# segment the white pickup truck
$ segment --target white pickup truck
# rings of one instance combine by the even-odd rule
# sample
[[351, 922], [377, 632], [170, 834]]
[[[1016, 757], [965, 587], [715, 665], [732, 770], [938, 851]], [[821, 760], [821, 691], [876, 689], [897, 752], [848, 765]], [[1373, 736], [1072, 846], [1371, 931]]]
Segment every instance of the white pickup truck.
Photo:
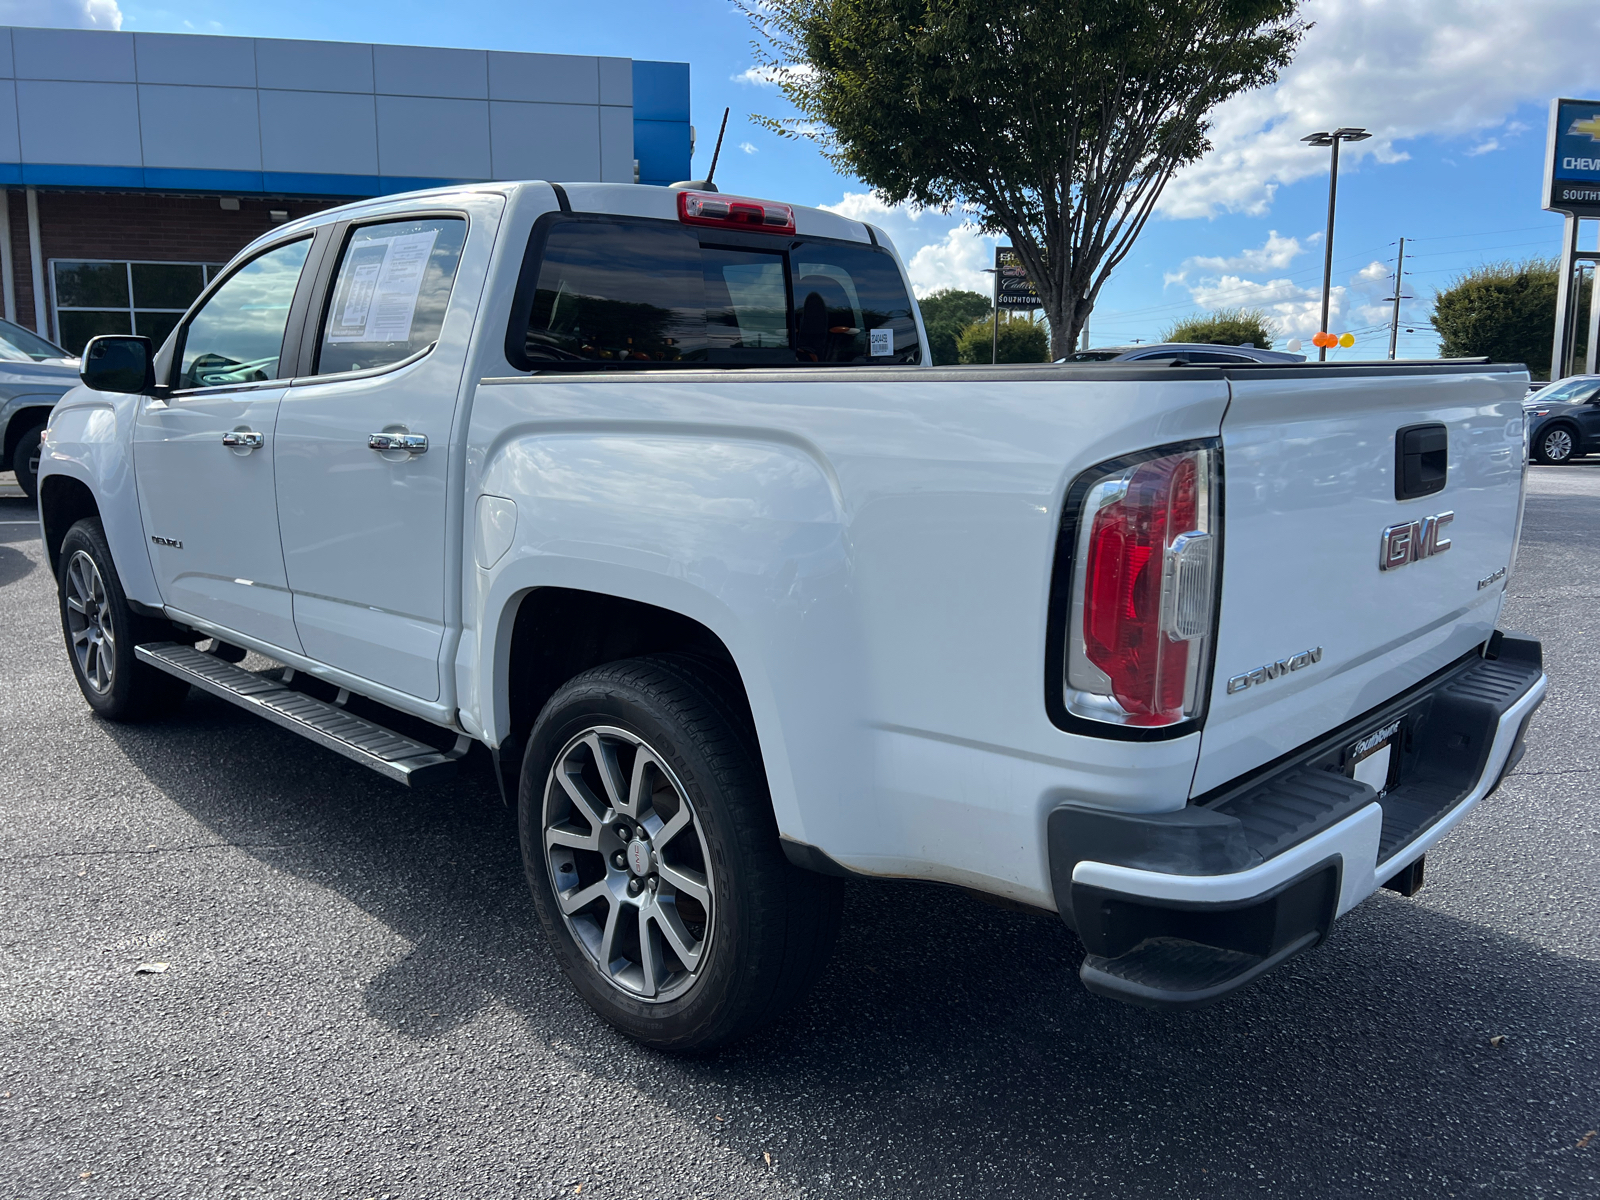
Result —
[[[208, 691], [404, 783], [421, 782], [485, 746], [517, 818], [531, 893], [560, 965], [603, 1018], [649, 1045], [702, 1050], [752, 1030], [801, 998], [831, 952], [843, 875], [936, 881], [1061, 916], [1086, 946], [1080, 977], [1097, 994], [1173, 1008], [1211, 1002], [1325, 938], [1333, 921], [1382, 886], [1414, 893], [1425, 854], [1513, 765], [1545, 685], [1538, 642], [1496, 629], [1518, 538], [1525, 464], [1522, 367], [1475, 362], [1209, 365], [1174, 362], [933, 368], [901, 263], [881, 231], [828, 212], [686, 189], [528, 182], [439, 190], [354, 204], [280, 227], [243, 251], [157, 351], [143, 338], [97, 338], [44, 436], [39, 505], [72, 668], [91, 707], [114, 721], [171, 714], [191, 686]], [[246, 671], [245, 650], [276, 665]]]

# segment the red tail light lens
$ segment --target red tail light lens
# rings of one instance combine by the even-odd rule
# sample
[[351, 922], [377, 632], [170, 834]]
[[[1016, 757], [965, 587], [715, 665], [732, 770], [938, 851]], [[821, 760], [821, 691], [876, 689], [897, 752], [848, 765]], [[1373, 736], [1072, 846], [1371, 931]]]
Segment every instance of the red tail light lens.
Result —
[[1152, 458], [1108, 472], [1088, 488], [1079, 518], [1066, 688], [1067, 708], [1076, 715], [1131, 726], [1155, 727], [1177, 723], [1198, 712], [1212, 635], [1216, 564], [1213, 510], [1217, 487], [1214, 450], [1196, 449]]
[[795, 232], [794, 209], [788, 205], [706, 192], [682, 191], [677, 194], [680, 220], [689, 224], [730, 228], [777, 234], [791, 234]]

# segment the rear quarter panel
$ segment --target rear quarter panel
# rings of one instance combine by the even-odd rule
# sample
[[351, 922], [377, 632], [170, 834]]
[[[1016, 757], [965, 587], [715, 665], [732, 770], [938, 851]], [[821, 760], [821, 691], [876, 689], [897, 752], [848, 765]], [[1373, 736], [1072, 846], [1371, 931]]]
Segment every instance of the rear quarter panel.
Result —
[[507, 733], [505, 667], [514, 605], [531, 588], [556, 585], [620, 595], [682, 612], [710, 627], [731, 650], [749, 692], [780, 829], [861, 871], [955, 881], [1051, 908], [1041, 827], [1046, 812], [1071, 797], [1150, 810], [1182, 806], [1193, 773], [1198, 737], [1139, 744], [1070, 735], [1051, 725], [1043, 705], [1045, 616], [1062, 494], [1074, 476], [1092, 463], [1150, 445], [1216, 435], [1228, 392], [1217, 374], [1153, 380], [1038, 369], [1037, 373], [863, 369], [526, 377], [481, 383], [474, 400], [468, 455], [469, 512], [480, 494], [510, 498], [518, 508], [510, 545], [488, 570], [469, 562], [462, 697], [493, 742]]

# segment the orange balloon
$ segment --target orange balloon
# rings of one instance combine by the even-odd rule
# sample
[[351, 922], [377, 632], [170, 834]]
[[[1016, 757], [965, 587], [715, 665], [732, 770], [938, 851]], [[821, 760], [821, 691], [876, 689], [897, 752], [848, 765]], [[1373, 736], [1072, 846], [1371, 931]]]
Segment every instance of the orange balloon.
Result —
[[1311, 340], [1313, 345], [1320, 348], [1326, 346], [1329, 342], [1328, 336], [1325, 332], [1319, 331], [1314, 334]]

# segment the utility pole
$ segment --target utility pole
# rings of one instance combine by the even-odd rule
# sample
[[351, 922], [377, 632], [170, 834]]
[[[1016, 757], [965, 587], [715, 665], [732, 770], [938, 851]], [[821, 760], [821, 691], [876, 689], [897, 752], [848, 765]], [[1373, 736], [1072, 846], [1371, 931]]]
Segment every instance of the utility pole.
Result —
[[1394, 306], [1391, 316], [1391, 327], [1388, 357], [1391, 361], [1395, 360], [1397, 351], [1397, 341], [1400, 322], [1400, 312], [1405, 240], [1402, 236], [1399, 240], [1399, 246], [1394, 295], [1392, 301]]
[[[1369, 139], [1372, 135], [1361, 127], [1342, 127], [1330, 132], [1317, 132], [1303, 137], [1301, 141], [1316, 146], [1331, 146], [1331, 157], [1328, 214], [1325, 241], [1324, 276], [1319, 333], [1326, 335], [1330, 305], [1334, 228], [1340, 142], [1346, 141], [1354, 142]], [[1327, 347], [1323, 344], [1319, 348], [1319, 361], [1326, 361]]]

